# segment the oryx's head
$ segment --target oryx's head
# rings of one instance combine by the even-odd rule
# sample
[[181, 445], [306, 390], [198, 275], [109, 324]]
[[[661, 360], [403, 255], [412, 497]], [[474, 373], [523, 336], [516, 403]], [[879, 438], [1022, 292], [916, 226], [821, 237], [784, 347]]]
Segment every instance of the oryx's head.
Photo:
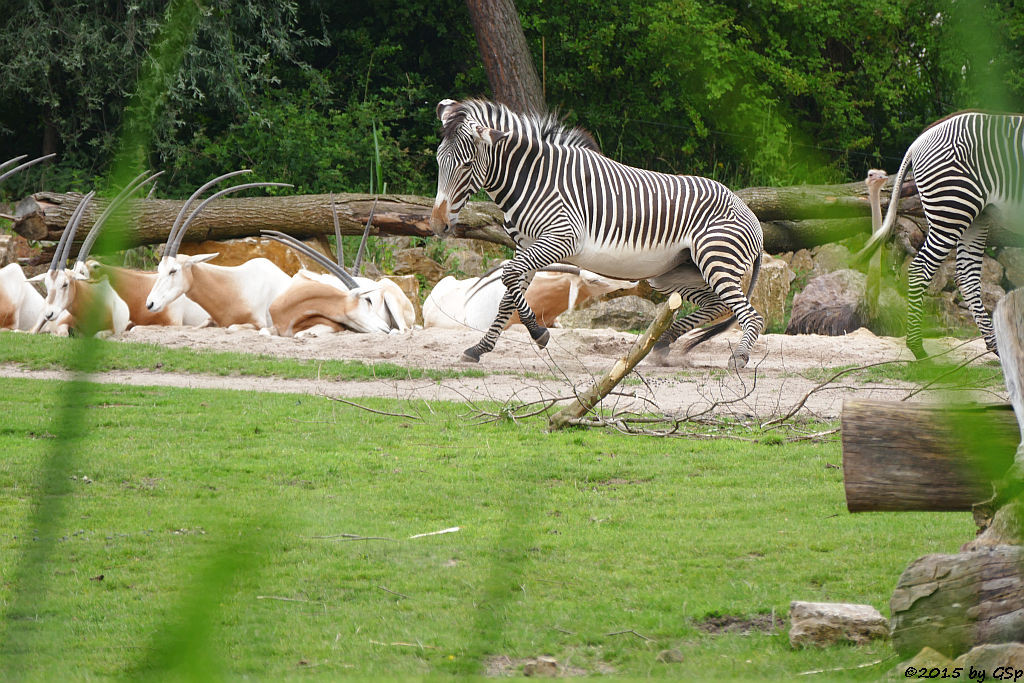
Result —
[[234, 186], [218, 191], [200, 203], [186, 218], [186, 214], [198, 197], [209, 188], [225, 179], [242, 174], [251, 173], [250, 169], [244, 169], [219, 176], [206, 183], [194, 192], [183, 205], [169, 231], [162, 258], [158, 266], [156, 279], [147, 298], [146, 306], [148, 310], [155, 313], [160, 311], [179, 296], [188, 292], [192, 285], [192, 267], [215, 258], [219, 254], [178, 255], [178, 251], [187, 229], [206, 205], [212, 201], [226, 194], [256, 187], [293, 187], [289, 184], [261, 182], [249, 183]]
[[436, 236], [445, 236], [450, 234], [460, 211], [470, 197], [483, 186], [487, 174], [490, 148], [508, 135], [474, 120], [460, 103], [446, 98], [437, 105], [437, 114], [442, 124], [442, 138], [436, 153], [438, 168], [438, 187], [430, 221], [431, 228]]
[[63, 312], [73, 305], [77, 289], [76, 281], [88, 279], [88, 275], [79, 269], [71, 270], [66, 267], [68, 257], [75, 233], [95, 193], [90, 191], [76, 206], [56, 246], [49, 269], [45, 272], [30, 279], [30, 282], [42, 281], [46, 289], [45, 303], [43, 312], [33, 331], [38, 332], [46, 322], [53, 321]]

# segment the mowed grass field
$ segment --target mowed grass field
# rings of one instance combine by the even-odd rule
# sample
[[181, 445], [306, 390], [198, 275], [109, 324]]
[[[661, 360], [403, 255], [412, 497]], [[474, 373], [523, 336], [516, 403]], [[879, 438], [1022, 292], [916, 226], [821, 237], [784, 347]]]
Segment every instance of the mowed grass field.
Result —
[[359, 399], [366, 407], [408, 416], [380, 415], [318, 397], [0, 379], [0, 610], [0, 678], [33, 680], [131, 678], [367, 679], [521, 674], [526, 659], [551, 655], [567, 673], [687, 679], [788, 678], [808, 670], [846, 669], [809, 678], [876, 678], [898, 661], [887, 643], [793, 651], [782, 622], [793, 599], [871, 603], [887, 614], [892, 587], [909, 561], [927, 552], [953, 552], [974, 534], [969, 513], [846, 513], [838, 443], [790, 443], [639, 438], [598, 431], [545, 432], [545, 420], [476, 425], [466, 405]]

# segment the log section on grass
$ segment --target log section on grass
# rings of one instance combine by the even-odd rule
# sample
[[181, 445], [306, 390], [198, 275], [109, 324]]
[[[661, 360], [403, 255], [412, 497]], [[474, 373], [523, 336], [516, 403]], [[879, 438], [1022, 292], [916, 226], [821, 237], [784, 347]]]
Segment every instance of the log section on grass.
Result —
[[964, 407], [948, 407], [889, 401], [849, 400], [844, 402], [841, 419], [843, 466], [847, 505], [850, 512], [915, 510], [926, 511], [964, 511], [992, 496], [992, 484], [1012, 463], [1019, 437], [1016, 419], [1009, 405]]

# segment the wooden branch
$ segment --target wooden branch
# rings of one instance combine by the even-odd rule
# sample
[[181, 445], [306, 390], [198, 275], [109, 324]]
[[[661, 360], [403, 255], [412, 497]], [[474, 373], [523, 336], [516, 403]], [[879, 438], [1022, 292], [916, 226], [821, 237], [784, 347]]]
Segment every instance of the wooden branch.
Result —
[[673, 321], [675, 313], [681, 305], [681, 297], [674, 292], [665, 303], [661, 304], [654, 320], [625, 357], [619, 359], [607, 373], [589, 389], [577, 396], [576, 401], [561, 410], [550, 418], [549, 428], [553, 430], [561, 429], [587, 413], [617, 385], [650, 351], [661, 335]]
[[953, 408], [892, 401], [849, 400], [844, 402], [841, 420], [844, 479], [848, 509], [852, 512], [890, 510], [966, 511], [992, 495], [992, 482], [1002, 475], [1011, 464], [1019, 436], [1016, 421], [1009, 406], [967, 407]]
[[901, 576], [890, 601], [892, 645], [903, 657], [913, 656], [926, 645], [953, 658], [979, 644], [1019, 641], [1024, 629], [1024, 578], [1022, 574], [1024, 547], [1003, 545], [981, 552], [971, 552], [954, 555], [934, 554], [921, 557], [910, 564]]

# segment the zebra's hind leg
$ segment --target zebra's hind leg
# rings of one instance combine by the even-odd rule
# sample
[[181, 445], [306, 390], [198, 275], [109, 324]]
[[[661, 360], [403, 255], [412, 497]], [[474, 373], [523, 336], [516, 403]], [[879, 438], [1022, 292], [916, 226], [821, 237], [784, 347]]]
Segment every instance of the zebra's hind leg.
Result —
[[922, 305], [924, 292], [933, 278], [940, 264], [949, 255], [962, 229], [938, 224], [929, 218], [930, 227], [924, 243], [918, 253], [913, 259], [908, 269], [907, 306], [907, 346], [917, 360], [928, 357], [923, 346], [922, 323], [923, 312]]
[[[740, 369], [747, 365], [752, 347], [764, 328], [764, 319], [752, 306], [741, 286], [741, 277], [746, 267], [714, 255], [700, 263], [702, 272], [710, 273], [709, 283], [724, 303], [731, 309], [742, 329], [742, 336], [739, 344], [734, 350], [728, 363], [729, 369]], [[723, 323], [714, 326], [707, 331], [712, 335], [724, 331], [725, 327]], [[754, 260], [755, 270], [751, 280], [751, 290], [756, 280], [760, 254]], [[698, 343], [707, 337], [702, 337]]]
[[656, 343], [650, 354], [650, 362], [659, 365], [669, 365], [668, 355], [671, 344], [685, 334], [699, 326], [715, 319], [729, 309], [711, 288], [706, 285], [699, 289], [676, 290], [684, 300], [697, 305], [698, 309], [674, 321], [672, 325], [665, 331]]
[[991, 318], [985, 309], [981, 297], [981, 278], [984, 250], [987, 239], [987, 228], [974, 223], [957, 244], [956, 257], [956, 281], [961, 293], [973, 316], [977, 326], [984, 337], [988, 350], [998, 354]]

